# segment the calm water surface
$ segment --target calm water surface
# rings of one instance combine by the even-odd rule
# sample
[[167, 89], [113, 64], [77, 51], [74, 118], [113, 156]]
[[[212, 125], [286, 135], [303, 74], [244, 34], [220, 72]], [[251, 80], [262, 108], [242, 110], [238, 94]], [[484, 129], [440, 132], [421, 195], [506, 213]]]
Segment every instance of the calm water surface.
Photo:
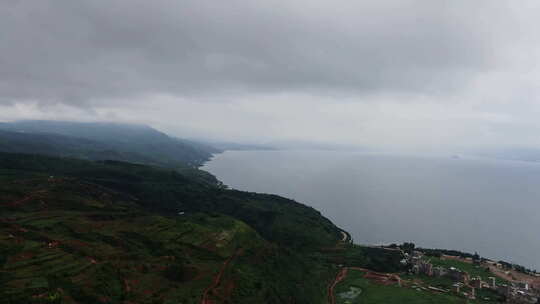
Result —
[[294, 199], [317, 209], [339, 226], [350, 232], [355, 242], [373, 244], [410, 241], [424, 247], [457, 249], [471, 252], [478, 251], [482, 256], [516, 262], [529, 267], [540, 269], [540, 164], [523, 162], [465, 158], [387, 155], [346, 152], [296, 151], [229, 151], [217, 156], [202, 168], [215, 175], [226, 184], [236, 189], [277, 194]]

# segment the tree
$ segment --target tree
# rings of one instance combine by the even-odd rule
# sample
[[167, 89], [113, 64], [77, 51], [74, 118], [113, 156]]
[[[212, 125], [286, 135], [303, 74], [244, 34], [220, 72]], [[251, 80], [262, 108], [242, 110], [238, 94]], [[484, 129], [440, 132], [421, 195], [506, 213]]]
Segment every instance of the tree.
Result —
[[476, 252], [475, 252], [472, 258], [474, 264], [479, 264], [481, 259], [478, 253]]
[[412, 253], [413, 252], [415, 248], [415, 244], [411, 242], [404, 242], [401, 246], [402, 250], [403, 250], [408, 253]]

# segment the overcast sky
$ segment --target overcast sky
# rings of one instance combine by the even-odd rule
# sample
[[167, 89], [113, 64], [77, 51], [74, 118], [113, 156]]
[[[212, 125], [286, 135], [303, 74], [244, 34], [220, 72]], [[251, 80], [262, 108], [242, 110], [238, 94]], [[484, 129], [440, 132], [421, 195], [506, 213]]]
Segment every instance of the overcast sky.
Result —
[[207, 0], [0, 0], [0, 120], [30, 119], [97, 120], [145, 123], [179, 136], [217, 138], [240, 141], [264, 141], [282, 139], [318, 141], [403, 149], [431, 149], [493, 145], [540, 146], [540, 32], [539, 1], [444, 1], [362, 1], [274, 0], [270, 1], [232, 0], [223, 1]]

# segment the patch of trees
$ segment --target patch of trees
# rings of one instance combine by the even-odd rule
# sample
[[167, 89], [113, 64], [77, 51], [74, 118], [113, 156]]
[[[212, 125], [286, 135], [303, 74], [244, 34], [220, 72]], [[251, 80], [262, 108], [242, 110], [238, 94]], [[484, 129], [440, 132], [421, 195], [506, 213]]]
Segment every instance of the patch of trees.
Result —
[[362, 249], [366, 258], [366, 263], [365, 268], [373, 269], [373, 270], [381, 272], [398, 272], [403, 270], [403, 265], [400, 263], [403, 258], [399, 251], [392, 251], [381, 248], [363, 247]]
[[533, 274], [538, 273], [536, 272], [538, 271], [527, 268], [524, 266], [517, 264], [515, 264], [500, 260], [500, 261], [497, 262], [502, 265], [504, 269], [512, 269], [519, 272], [527, 274]]
[[[420, 248], [415, 249], [429, 256], [437, 256], [439, 257], [444, 254], [444, 255], [457, 256], [464, 258], [469, 258], [473, 259], [475, 258], [475, 254], [473, 254], [456, 250], [442, 249], [436, 249]], [[479, 255], [478, 258], [479, 260]]]
[[411, 242], [404, 242], [403, 244], [399, 246], [404, 252], [411, 254], [415, 249], [415, 244]]

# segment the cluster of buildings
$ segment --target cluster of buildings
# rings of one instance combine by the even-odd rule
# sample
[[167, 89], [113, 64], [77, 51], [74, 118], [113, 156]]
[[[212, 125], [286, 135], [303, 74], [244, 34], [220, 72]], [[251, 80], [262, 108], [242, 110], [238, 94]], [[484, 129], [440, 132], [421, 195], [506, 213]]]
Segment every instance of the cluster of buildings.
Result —
[[461, 294], [470, 299], [475, 299], [477, 295], [477, 291], [484, 288], [492, 290], [505, 297], [507, 303], [524, 304], [535, 304], [540, 303], [539, 291], [534, 290], [526, 283], [521, 283], [497, 284], [495, 277], [488, 277], [488, 281], [483, 281], [481, 277], [471, 277], [468, 272], [460, 270], [454, 267], [447, 268], [439, 266], [434, 266], [430, 261], [423, 258], [423, 254], [419, 251], [415, 251], [411, 254], [405, 254], [405, 258], [402, 262], [411, 265], [410, 272], [414, 274], [421, 274], [433, 277], [445, 277], [450, 278], [455, 282], [452, 286], [453, 293]]
[[540, 296], [537, 290], [534, 290], [526, 283], [521, 282], [521, 283], [502, 284], [497, 286], [497, 292], [505, 296], [508, 303], [523, 304], [535, 304], [540, 303]]
[[428, 276], [443, 277], [448, 277], [452, 279], [457, 282], [461, 282], [467, 286], [471, 279], [470, 275], [466, 271], [462, 271], [456, 268], [452, 267], [448, 269], [440, 266], [434, 267], [430, 261], [423, 259], [423, 254], [415, 250], [412, 255], [406, 255], [406, 262], [412, 266], [410, 271], [415, 274], [423, 274]]

